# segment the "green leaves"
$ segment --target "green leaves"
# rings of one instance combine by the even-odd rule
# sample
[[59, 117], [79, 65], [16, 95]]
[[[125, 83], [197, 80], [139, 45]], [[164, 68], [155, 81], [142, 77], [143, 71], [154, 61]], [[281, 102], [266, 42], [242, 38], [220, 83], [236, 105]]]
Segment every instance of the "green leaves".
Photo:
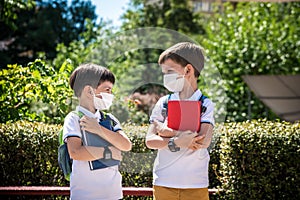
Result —
[[82, 41], [86, 44], [93, 41], [97, 36], [96, 27], [104, 25], [96, 23], [97, 17], [95, 13], [95, 7], [90, 1], [78, 0], [72, 0], [72, 2], [67, 0], [50, 1], [18, 0], [6, 0], [2, 4], [3, 0], [1, 0], [0, 15], [1, 31], [0, 40], [7, 43], [1, 51], [0, 67], [5, 69], [7, 64], [16, 63], [23, 65], [38, 58], [41, 53], [48, 59], [53, 60], [57, 54], [56, 48], [58, 44], [62, 43], [65, 45], [69, 46], [72, 41]]
[[293, 186], [299, 184], [299, 179], [293, 179], [299, 171], [299, 153], [300, 145], [300, 123], [291, 124], [286, 122], [274, 122], [263, 120], [258, 121], [251, 121], [240, 123], [229, 123], [224, 126], [222, 130], [223, 135], [220, 141], [220, 160], [221, 186], [226, 192], [224, 199], [297, 199], [295, 195], [299, 194], [297, 190]]
[[61, 127], [57, 125], [50, 125], [42, 123], [31, 123], [23, 121], [21, 121], [14, 123], [0, 124], [0, 140], [1, 144], [0, 151], [0, 157], [2, 169], [0, 173], [3, 178], [2, 186], [7, 185], [20, 185], [24, 186], [29, 185], [62, 185], [63, 178], [57, 174], [58, 165], [57, 162], [57, 149], [58, 145], [57, 136], [57, 132]]
[[[215, 199], [299, 199], [299, 190], [296, 186], [300, 184], [298, 176], [300, 168], [300, 123], [275, 122], [263, 120], [238, 123], [232, 123], [217, 124], [214, 130], [213, 144], [210, 148], [209, 188], [220, 188], [224, 190]], [[19, 121], [12, 123], [0, 124], [0, 158], [2, 185], [57, 185], [62, 186], [67, 184], [58, 166], [57, 159], [58, 138], [57, 134], [62, 126], [33, 122]], [[120, 170], [123, 176], [123, 186], [152, 187], [152, 169], [156, 152], [145, 147], [145, 139], [148, 127], [131, 124], [123, 124], [123, 129], [133, 143], [133, 149], [129, 152], [123, 152], [123, 159], [121, 163]], [[11, 168], [11, 163], [14, 163], [14, 168]]]
[[9, 65], [8, 68], [0, 71], [1, 88], [0, 103], [1, 104], [0, 109], [3, 114], [0, 118], [0, 122], [13, 121], [24, 119], [32, 121], [41, 121], [49, 123], [60, 123], [64, 117], [66, 112], [71, 111], [71, 105], [67, 103], [67, 99], [71, 99], [72, 93], [68, 86], [68, 82], [69, 72], [71, 67], [67, 63], [62, 66], [62, 70], [58, 74], [54, 69], [54, 68], [46, 64], [42, 60], [37, 60], [28, 64], [28, 66], [24, 67], [16, 65]]
[[[247, 87], [240, 76], [245, 75], [274, 74], [296, 74], [300, 72], [300, 50], [299, 46], [300, 40], [300, 19], [300, 6], [299, 2], [281, 4], [275, 3], [238, 3], [236, 9], [230, 4], [225, 4], [224, 12], [218, 16], [216, 21], [212, 21], [206, 26], [207, 34], [207, 39], [204, 40], [206, 48], [211, 59], [217, 66], [223, 78], [229, 83], [226, 88], [230, 101], [227, 101], [227, 119], [235, 121], [242, 121], [253, 118], [262, 118], [266, 117], [270, 119], [276, 118], [252, 93], [250, 97], [247, 93]], [[247, 113], [249, 96], [253, 103], [251, 107], [251, 113]]]

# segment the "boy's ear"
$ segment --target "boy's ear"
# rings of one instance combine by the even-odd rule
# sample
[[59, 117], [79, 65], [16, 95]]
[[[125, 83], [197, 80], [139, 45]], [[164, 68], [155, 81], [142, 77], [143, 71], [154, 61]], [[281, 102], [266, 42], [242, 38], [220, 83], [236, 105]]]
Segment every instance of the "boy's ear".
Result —
[[88, 85], [86, 85], [83, 90], [83, 92], [86, 96], [91, 97], [93, 96], [92, 87]]
[[187, 64], [185, 68], [185, 75], [187, 75], [191, 74], [192, 71], [193, 73], [193, 66], [191, 64]]

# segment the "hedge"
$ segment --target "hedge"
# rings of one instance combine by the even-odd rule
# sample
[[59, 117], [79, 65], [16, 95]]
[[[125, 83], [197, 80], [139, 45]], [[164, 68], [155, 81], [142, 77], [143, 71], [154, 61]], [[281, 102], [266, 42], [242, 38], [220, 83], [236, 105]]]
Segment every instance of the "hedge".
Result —
[[[300, 182], [299, 178], [300, 170], [300, 123], [261, 121], [250, 121], [239, 123], [232, 123], [218, 124], [214, 131], [214, 141], [209, 149], [211, 158], [210, 163], [210, 188], [222, 188], [223, 192], [211, 198], [224, 199], [299, 199], [299, 188]], [[48, 186], [65, 186], [69, 184], [63, 177], [57, 163], [57, 152], [58, 142], [57, 133], [61, 126], [34, 122], [19, 121], [14, 123], [0, 124], [0, 149], [2, 186], [12, 185], [17, 186], [43, 185]], [[145, 137], [147, 130], [147, 126], [137, 126], [133, 124], [124, 124], [123, 128], [133, 143], [133, 151], [123, 153], [123, 159], [120, 169], [123, 176], [123, 186], [152, 187], [152, 167], [156, 152], [145, 147]], [[139, 199], [152, 199], [148, 197]]]
[[285, 122], [273, 122], [261, 120], [257, 121], [238, 123], [229, 123], [224, 126], [222, 130], [222, 138], [220, 142], [220, 175], [221, 186], [224, 190], [223, 199], [248, 199], [246, 200], [257, 199], [271, 200], [278, 199], [300, 199], [300, 181], [299, 177], [300, 171], [300, 122], [292, 124]]

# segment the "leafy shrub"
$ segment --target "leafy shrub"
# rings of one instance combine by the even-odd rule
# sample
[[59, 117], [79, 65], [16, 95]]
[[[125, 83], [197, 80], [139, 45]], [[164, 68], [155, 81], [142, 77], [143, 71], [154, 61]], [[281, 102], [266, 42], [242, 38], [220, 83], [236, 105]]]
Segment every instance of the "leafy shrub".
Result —
[[57, 133], [60, 127], [56, 125], [50, 125], [42, 123], [19, 121], [18, 122], [5, 124], [0, 124], [0, 141], [1, 145], [0, 149], [1, 165], [0, 163], [1, 169], [0, 173], [2, 178], [1, 186], [10, 185], [20, 186], [37, 185], [35, 186], [44, 185], [61, 185], [66, 184], [58, 166], [57, 159], [57, 154], [58, 142]]
[[300, 145], [300, 123], [291, 124], [284, 122], [273, 122], [260, 120], [240, 123], [229, 123], [224, 126], [222, 132], [224, 135], [222, 136], [220, 152], [220, 176], [221, 186], [225, 192], [223, 198], [228, 199], [300, 199], [300, 191], [299, 187], [294, 187], [300, 184], [299, 173], [300, 175]]
[[0, 122], [3, 123], [9, 121], [25, 120], [34, 121], [40, 121], [50, 123], [60, 123], [64, 118], [65, 114], [71, 110], [72, 92], [68, 85], [68, 77], [73, 67], [67, 61], [60, 67], [60, 71], [56, 72], [53, 67], [46, 64], [40, 60], [36, 60], [36, 61], [28, 64], [28, 66], [24, 67], [17, 65], [9, 65], [7, 69], [0, 70], [0, 111], [2, 114], [0, 117]]
[[123, 152], [123, 158], [122, 163], [119, 170], [123, 173], [123, 178], [124, 186], [145, 187], [151, 187], [152, 183], [152, 170], [154, 159], [157, 153], [145, 147], [145, 138], [147, 130], [147, 126], [136, 126], [132, 124], [129, 124], [124, 127], [124, 129], [129, 136], [129, 137], [132, 142], [133, 146], [131, 152]]
[[[211, 198], [220, 199], [295, 199], [299, 198], [299, 188], [295, 186], [300, 184], [299, 176], [300, 170], [299, 156], [300, 132], [300, 123], [274, 122], [260, 120], [262, 121], [251, 121], [240, 123], [232, 123], [218, 124], [214, 131], [213, 143], [209, 149], [211, 158], [210, 165], [209, 188], [220, 188], [225, 191]], [[26, 186], [34, 185], [65, 186], [69, 184], [64, 178], [58, 166], [57, 159], [58, 138], [57, 133], [61, 126], [34, 122], [17, 121], [13, 123], [0, 124], [0, 147], [1, 169], [0, 174], [2, 178], [1, 186], [13, 185]], [[123, 186], [146, 187], [152, 187], [152, 168], [156, 152], [145, 147], [145, 138], [147, 131], [147, 126], [139, 126], [127, 123], [123, 125], [123, 129], [133, 143], [132, 151], [123, 153], [123, 160], [120, 167], [120, 171], [123, 176]], [[142, 199], [151, 199], [151, 197], [139, 198]]]

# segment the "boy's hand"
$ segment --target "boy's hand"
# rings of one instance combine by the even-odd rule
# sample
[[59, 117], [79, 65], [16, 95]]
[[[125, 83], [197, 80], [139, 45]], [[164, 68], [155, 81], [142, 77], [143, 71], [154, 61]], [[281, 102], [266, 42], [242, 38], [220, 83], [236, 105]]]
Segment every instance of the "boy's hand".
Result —
[[179, 147], [183, 148], [187, 148], [192, 144], [193, 140], [197, 134], [196, 132], [186, 131], [182, 131], [184, 132], [181, 132], [179, 136], [175, 138], [174, 143]]
[[80, 125], [82, 130], [89, 131], [89, 132], [97, 134], [98, 131], [99, 133], [100, 127], [100, 126], [97, 119], [95, 118], [93, 118], [85, 116], [80, 119]]
[[109, 150], [110, 149], [112, 153], [112, 157], [114, 160], [118, 160], [121, 161], [122, 159], [122, 155], [120, 150], [113, 146], [109, 146]]
[[159, 136], [164, 137], [171, 137], [175, 136], [175, 130], [174, 132], [171, 128], [167, 127], [167, 124], [165, 123], [160, 122], [156, 120], [153, 121], [153, 122], [155, 130], [158, 134]]
[[190, 144], [188, 148], [192, 149], [193, 150], [197, 150], [201, 148], [203, 148], [203, 146], [202, 146], [204, 142], [205, 136], [206, 135], [199, 135], [197, 136], [192, 139], [192, 143]]

